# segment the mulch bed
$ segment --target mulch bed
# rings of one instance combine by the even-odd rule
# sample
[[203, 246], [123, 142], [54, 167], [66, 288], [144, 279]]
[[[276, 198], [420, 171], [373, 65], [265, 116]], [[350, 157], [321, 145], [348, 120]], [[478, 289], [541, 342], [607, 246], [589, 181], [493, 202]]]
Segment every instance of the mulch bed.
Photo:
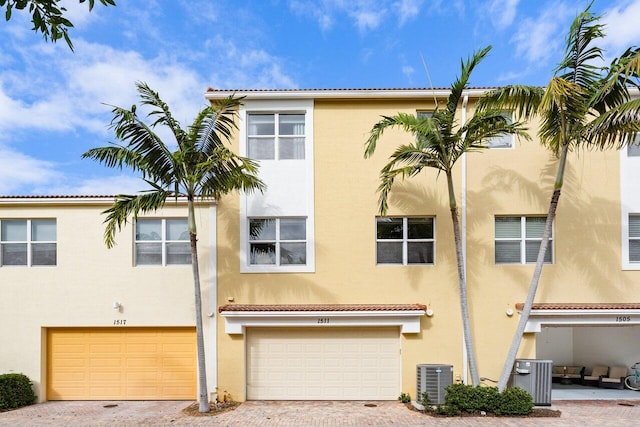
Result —
[[209, 416], [213, 416], [229, 411], [236, 409], [240, 404], [240, 403], [232, 401], [227, 402], [210, 402], [210, 411], [205, 413], [199, 412], [199, 406], [198, 402], [196, 402], [183, 409], [182, 412], [187, 415], [197, 417]]

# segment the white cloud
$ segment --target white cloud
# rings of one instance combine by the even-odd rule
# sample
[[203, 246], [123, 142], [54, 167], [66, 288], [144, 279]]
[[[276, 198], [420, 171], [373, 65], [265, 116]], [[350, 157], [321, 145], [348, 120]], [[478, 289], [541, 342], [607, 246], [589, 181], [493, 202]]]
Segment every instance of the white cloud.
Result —
[[488, 7], [488, 12], [494, 26], [499, 29], [503, 29], [508, 27], [512, 24], [517, 12], [517, 7], [520, 0], [492, 0]]
[[406, 77], [410, 78], [414, 75], [415, 71], [415, 70], [413, 67], [406, 65], [402, 67], [402, 72]]
[[397, 15], [399, 25], [401, 26], [411, 19], [419, 15], [424, 0], [324, 0], [320, 1], [310, 0], [288, 0], [289, 8], [296, 14], [314, 19], [322, 31], [330, 31], [341, 14], [347, 16], [360, 33], [364, 33], [378, 29], [391, 15]]
[[401, 0], [394, 5], [394, 9], [398, 11], [399, 17], [399, 22], [400, 26], [404, 25], [408, 21], [419, 15], [419, 13], [424, 0]]
[[559, 50], [564, 40], [564, 33], [562, 32], [566, 26], [567, 20], [574, 12], [565, 5], [560, 3], [556, 3], [547, 8], [536, 18], [528, 18], [519, 23], [517, 32], [510, 42], [516, 43], [516, 53], [532, 63], [544, 63]]
[[81, 180], [75, 184], [69, 184], [68, 182], [60, 180], [50, 185], [34, 188], [34, 194], [61, 195], [107, 195], [130, 194], [135, 194], [150, 187], [138, 177], [123, 175], [116, 175], [97, 178], [92, 178]]
[[604, 46], [609, 50], [613, 51], [612, 54], [617, 55], [623, 52], [619, 51], [633, 45], [640, 45], [640, 25], [638, 25], [638, 17], [640, 17], [640, 0], [627, 1], [622, 2], [604, 11], [602, 21], [605, 26], [606, 37], [604, 40]]
[[38, 186], [44, 186], [51, 182], [61, 178], [62, 174], [56, 171], [53, 163], [48, 161], [40, 160], [34, 158], [13, 150], [7, 147], [0, 146], [0, 179], [0, 194], [6, 195], [13, 194], [17, 191], [21, 191], [22, 188]]

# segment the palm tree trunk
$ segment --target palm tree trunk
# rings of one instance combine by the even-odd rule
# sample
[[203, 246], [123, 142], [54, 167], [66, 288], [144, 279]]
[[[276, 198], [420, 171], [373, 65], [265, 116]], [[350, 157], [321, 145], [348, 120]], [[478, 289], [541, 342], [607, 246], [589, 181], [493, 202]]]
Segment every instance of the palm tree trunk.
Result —
[[459, 284], [460, 305], [463, 328], [464, 341], [467, 354], [472, 383], [474, 386], [479, 385], [479, 378], [471, 330], [468, 303], [465, 270], [465, 261], [462, 243], [460, 227], [457, 209], [457, 205], [451, 172], [447, 170], [447, 181], [451, 214], [453, 227], [456, 254]]
[[197, 351], [199, 399], [199, 413], [210, 412], [206, 375], [206, 368], [202, 312], [201, 292], [197, 248], [197, 231], [195, 221], [194, 202], [192, 197], [188, 197], [188, 225], [190, 237], [192, 268], [194, 282], [196, 325]]
[[564, 178], [564, 174], [569, 144], [563, 144], [557, 172], [553, 195], [550, 202], [549, 209], [533, 275], [524, 307], [520, 315], [520, 319], [509, 350], [498, 384], [498, 388], [500, 392], [504, 391], [507, 385], [524, 333], [526, 325], [528, 321], [539, 283], [546, 253], [551, 235], [552, 227], [560, 196]]

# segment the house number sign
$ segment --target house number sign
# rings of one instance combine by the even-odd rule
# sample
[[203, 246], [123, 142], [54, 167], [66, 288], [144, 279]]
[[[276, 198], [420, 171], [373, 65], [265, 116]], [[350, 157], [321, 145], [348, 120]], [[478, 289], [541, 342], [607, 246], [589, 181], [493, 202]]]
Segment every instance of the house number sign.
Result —
[[317, 324], [325, 324], [323, 325], [329, 324], [330, 320], [330, 318], [326, 317], [322, 317], [317, 319]]
[[631, 316], [616, 316], [615, 321], [618, 322], [631, 322]]
[[113, 321], [113, 325], [119, 326], [123, 326], [126, 325], [126, 319], [116, 319]]

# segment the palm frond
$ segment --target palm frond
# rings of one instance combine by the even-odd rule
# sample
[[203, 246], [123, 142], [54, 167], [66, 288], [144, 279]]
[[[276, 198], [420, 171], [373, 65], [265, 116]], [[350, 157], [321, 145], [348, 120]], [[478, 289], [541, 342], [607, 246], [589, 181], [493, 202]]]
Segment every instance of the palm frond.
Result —
[[488, 46], [477, 51], [465, 61], [461, 61], [461, 73], [451, 85], [451, 91], [447, 101], [446, 110], [454, 114], [456, 111], [464, 90], [468, 87], [470, 77], [474, 69], [486, 56], [492, 48], [492, 46]]
[[136, 152], [144, 159], [145, 167], [142, 171], [145, 176], [156, 178], [170, 174], [174, 166], [173, 155], [157, 134], [154, 133], [143, 121], [139, 119], [135, 112], [135, 107], [129, 110], [118, 107], [114, 107], [112, 111], [114, 115], [109, 127], [114, 130], [117, 139], [126, 143], [127, 149]]
[[108, 248], [112, 248], [115, 244], [115, 234], [120, 231], [127, 222], [130, 217], [137, 218], [138, 214], [155, 211], [163, 206], [166, 200], [171, 194], [169, 191], [154, 191], [138, 195], [118, 195], [112, 207], [102, 212], [104, 214], [108, 214], [104, 222], [106, 224], [104, 235], [105, 242]]
[[218, 199], [224, 194], [234, 191], [243, 191], [247, 192], [260, 191], [264, 191], [267, 187], [257, 174], [258, 170], [258, 164], [252, 160], [237, 155], [227, 148], [219, 145], [207, 160], [198, 166], [198, 170], [201, 175], [197, 177], [198, 184], [198, 192], [202, 197]]
[[634, 140], [635, 136], [640, 134], [640, 99], [634, 99], [616, 107], [608, 109], [586, 125], [583, 131], [582, 136], [585, 144], [588, 148], [605, 149], [614, 147], [618, 149]]
[[425, 134], [431, 129], [431, 123], [429, 118], [421, 118], [405, 113], [399, 113], [394, 116], [382, 116], [382, 120], [375, 124], [370, 132], [370, 136], [365, 144], [365, 152], [364, 157], [367, 158], [371, 157], [374, 153], [378, 142], [383, 135], [386, 129], [397, 127], [411, 134], [418, 136]]
[[172, 132], [177, 142], [180, 143], [184, 138], [185, 133], [182, 129], [178, 121], [174, 119], [167, 104], [161, 99], [158, 93], [150, 88], [147, 83], [138, 81], [136, 85], [139, 95], [142, 101], [141, 104], [153, 107], [147, 117], [155, 117], [155, 121], [150, 124], [151, 129], [160, 124], [168, 127]]
[[87, 151], [80, 156], [83, 158], [89, 158], [97, 161], [110, 168], [115, 168], [122, 169], [123, 166], [127, 166], [134, 171], [139, 171], [144, 170], [145, 166], [144, 158], [139, 153], [122, 146], [113, 144], [115, 145], [104, 147], [94, 148]]
[[593, 64], [597, 62], [603, 58], [602, 50], [598, 47], [591, 44], [596, 40], [604, 37], [603, 25], [598, 23], [600, 16], [593, 15], [590, 11], [591, 4], [589, 7], [577, 16], [572, 23], [568, 34], [566, 47], [565, 56], [558, 66], [555, 71], [557, 76], [568, 81], [578, 84], [584, 88], [588, 88], [597, 82], [601, 74], [601, 68]]
[[212, 153], [217, 146], [230, 142], [234, 132], [238, 129], [237, 124], [237, 113], [238, 109], [242, 104], [244, 97], [236, 97], [232, 95], [224, 99], [216, 101], [209, 107], [203, 110], [190, 130], [190, 137], [195, 137], [197, 151], [207, 154]]
[[476, 105], [476, 111], [481, 111], [494, 109], [501, 110], [507, 110], [513, 112], [515, 118], [529, 118], [537, 114], [545, 90], [541, 87], [518, 85], [512, 85], [496, 89], [488, 92], [482, 96]]
[[384, 216], [388, 210], [388, 197], [394, 183], [395, 178], [399, 176], [404, 180], [405, 178], [417, 175], [421, 171], [423, 167], [418, 165], [409, 165], [404, 167], [394, 168], [383, 168], [380, 174], [380, 180], [381, 182], [377, 190], [379, 194], [379, 198], [378, 201], [380, 214]]

